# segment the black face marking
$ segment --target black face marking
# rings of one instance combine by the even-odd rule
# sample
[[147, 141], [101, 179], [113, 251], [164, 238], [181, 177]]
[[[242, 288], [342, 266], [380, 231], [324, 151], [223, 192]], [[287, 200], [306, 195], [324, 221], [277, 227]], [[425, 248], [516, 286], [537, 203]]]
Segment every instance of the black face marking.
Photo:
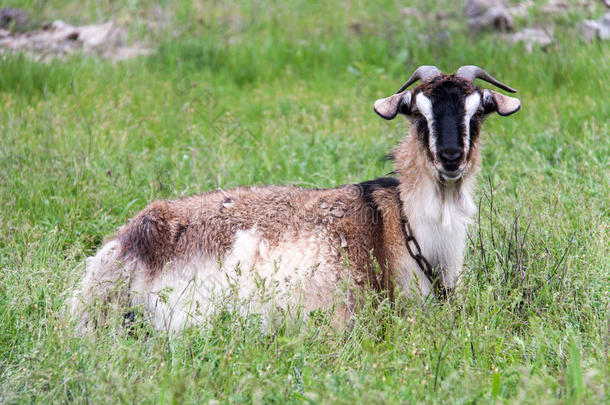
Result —
[[429, 135], [430, 137], [428, 125], [426, 119], [421, 115], [416, 122], [417, 132], [419, 139], [423, 144], [428, 146], [425, 149], [429, 160], [435, 160], [429, 147]]
[[[481, 126], [484, 120], [484, 116], [479, 113], [475, 113], [472, 117], [470, 121], [470, 144], [473, 145], [477, 140], [479, 136]], [[472, 151], [471, 147], [467, 152], [467, 159], [469, 159]]]
[[433, 128], [437, 137], [436, 148], [439, 152], [445, 149], [450, 148], [463, 149], [464, 145], [463, 133], [465, 133], [464, 118], [464, 93], [452, 83], [448, 83], [434, 88], [430, 98], [432, 103], [433, 117], [434, 117]]
[[[463, 161], [465, 145], [469, 144], [467, 130], [465, 122], [465, 98], [472, 94], [473, 88], [468, 84], [453, 80], [438, 80], [430, 83], [422, 92], [430, 101], [432, 109], [431, 113], [432, 117], [431, 128], [434, 134], [434, 148], [437, 158], [446, 170], [452, 171], [458, 169]], [[432, 153], [430, 134], [426, 124], [418, 123], [418, 130], [430, 154]], [[474, 124], [473, 127], [479, 128], [474, 115], [469, 124]]]

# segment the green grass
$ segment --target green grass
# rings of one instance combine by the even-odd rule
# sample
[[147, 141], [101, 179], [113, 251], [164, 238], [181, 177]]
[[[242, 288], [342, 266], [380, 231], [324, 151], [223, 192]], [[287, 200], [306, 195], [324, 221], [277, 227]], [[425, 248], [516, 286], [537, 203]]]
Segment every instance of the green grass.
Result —
[[[541, 21], [552, 26], [559, 42], [553, 47], [527, 54], [521, 46], [508, 45], [493, 33], [469, 34], [459, 7], [440, 0], [433, 11], [456, 10], [450, 23], [401, 16], [402, 3], [352, 1], [322, 5], [313, 2], [233, 1], [226, 4], [179, 2], [41, 2], [16, 1], [36, 20], [63, 18], [73, 22], [98, 22], [113, 17], [129, 24], [133, 36], [158, 43], [156, 55], [115, 64], [86, 56], [42, 65], [20, 56], [5, 56], [0, 66], [0, 402], [230, 402], [393, 403], [608, 403], [609, 219], [609, 157], [607, 80], [610, 76], [608, 43], [580, 41], [577, 25], [582, 18], [597, 18], [602, 6], [555, 17], [534, 14], [517, 21], [518, 28]], [[372, 112], [373, 101], [398, 89], [415, 66], [432, 63], [449, 72], [464, 64], [479, 64], [519, 91], [523, 110], [510, 118], [490, 117], [484, 129], [485, 150], [478, 197], [480, 214], [471, 228], [463, 281], [450, 302], [440, 305], [405, 302], [399, 309], [369, 304], [356, 318], [354, 329], [343, 333], [331, 330], [320, 315], [301, 325], [286, 323], [271, 335], [261, 335], [257, 321], [224, 313], [177, 338], [150, 331], [146, 325], [134, 335], [119, 327], [100, 330], [85, 338], [76, 338], [62, 313], [64, 301], [83, 273], [82, 262], [114, 231], [153, 199], [178, 197], [221, 187], [272, 183], [327, 187], [379, 177], [393, 169], [382, 157], [405, 135], [406, 121], [384, 122]], [[164, 14], [159, 30], [147, 29], [145, 23], [158, 7]]]

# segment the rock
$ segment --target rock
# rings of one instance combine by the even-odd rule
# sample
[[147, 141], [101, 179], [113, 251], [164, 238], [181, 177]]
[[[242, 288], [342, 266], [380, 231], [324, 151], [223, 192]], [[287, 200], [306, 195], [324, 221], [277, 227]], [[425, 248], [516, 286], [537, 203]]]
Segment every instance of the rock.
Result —
[[502, 32], [510, 31], [514, 30], [514, 21], [505, 4], [502, 0], [469, 0], [464, 11], [469, 18], [469, 28], [476, 30], [487, 29], [492, 28]]
[[481, 16], [474, 17], [469, 20], [469, 28], [478, 30], [490, 28], [494, 28], [501, 32], [505, 32], [514, 30], [514, 23], [512, 18], [506, 9], [494, 8], [489, 10]]
[[152, 51], [139, 44], [125, 45], [127, 35], [125, 30], [111, 21], [103, 24], [79, 26], [72, 26], [61, 20], [57, 20], [46, 24], [41, 29], [23, 33], [17, 33], [6, 35], [0, 32], [0, 53], [8, 51], [15, 51], [22, 52], [39, 60], [49, 60], [55, 58], [60, 58], [78, 52], [89, 54], [96, 54], [104, 58], [114, 60], [120, 60], [148, 54]]
[[540, 12], [547, 14], [561, 14], [566, 12], [570, 7], [570, 3], [565, 0], [551, 0], [545, 4], [540, 7]]
[[524, 29], [508, 36], [509, 41], [513, 43], [523, 42], [527, 51], [532, 53], [534, 45], [538, 45], [542, 48], [548, 47], [550, 45], [554, 42], [552, 36], [545, 30], [541, 28], [524, 28]]
[[474, 17], [479, 16], [485, 13], [490, 9], [495, 8], [506, 8], [506, 3], [502, 0], [469, 0], [465, 8], [465, 12], [468, 17]]
[[527, 16], [529, 12], [529, 8], [533, 6], [533, 2], [530, 0], [526, 1], [521, 1], [507, 8], [509, 13], [512, 17], [515, 17], [522, 18]]
[[29, 20], [28, 13], [20, 9], [7, 7], [5, 8], [0, 8], [0, 29], [9, 29], [14, 27], [18, 30], [24, 30]]
[[601, 18], [597, 20], [585, 20], [582, 25], [582, 29], [583, 35], [588, 42], [595, 38], [601, 40], [605, 40], [610, 38], [610, 11]]

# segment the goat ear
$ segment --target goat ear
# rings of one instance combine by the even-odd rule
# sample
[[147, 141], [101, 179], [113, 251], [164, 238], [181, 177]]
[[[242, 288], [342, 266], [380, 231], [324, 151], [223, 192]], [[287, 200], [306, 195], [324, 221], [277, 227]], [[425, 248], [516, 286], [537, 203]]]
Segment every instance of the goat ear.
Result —
[[388, 97], [376, 100], [374, 104], [374, 109], [377, 114], [386, 120], [390, 120], [396, 117], [397, 113], [406, 111], [410, 108], [411, 98], [411, 91], [399, 93]]
[[491, 90], [485, 89], [483, 92], [483, 103], [486, 113], [496, 112], [502, 116], [507, 116], [512, 114], [516, 112], [521, 108], [521, 104], [519, 99], [507, 96], [497, 92]]

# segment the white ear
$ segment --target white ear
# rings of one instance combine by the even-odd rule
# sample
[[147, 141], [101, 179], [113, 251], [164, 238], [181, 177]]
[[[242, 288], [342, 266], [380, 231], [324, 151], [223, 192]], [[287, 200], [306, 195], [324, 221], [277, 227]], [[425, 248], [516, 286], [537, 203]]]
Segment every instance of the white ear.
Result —
[[507, 116], [512, 114], [516, 112], [520, 109], [521, 105], [520, 100], [516, 98], [510, 97], [497, 92], [491, 90], [485, 89], [483, 92], [483, 96], [485, 108], [488, 112], [495, 111], [502, 116]]
[[409, 108], [411, 103], [411, 91], [395, 94], [386, 98], [379, 99], [375, 101], [374, 105], [374, 109], [377, 114], [383, 118], [389, 120], [395, 118], [398, 113], [401, 109], [401, 107], [405, 107]]

